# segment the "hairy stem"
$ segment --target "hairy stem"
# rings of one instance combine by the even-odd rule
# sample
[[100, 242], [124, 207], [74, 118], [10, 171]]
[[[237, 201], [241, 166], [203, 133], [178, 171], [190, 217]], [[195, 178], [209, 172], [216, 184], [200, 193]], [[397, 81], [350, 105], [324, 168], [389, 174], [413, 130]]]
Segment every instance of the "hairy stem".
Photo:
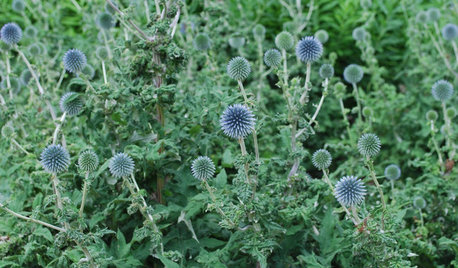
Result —
[[65, 120], [66, 116], [66, 112], [64, 112], [60, 120], [58, 121], [60, 121], [57, 125], [54, 132], [53, 137], [53, 144], [56, 144], [57, 140], [58, 134], [62, 125]]
[[81, 204], [79, 212], [79, 217], [82, 218], [83, 216], [84, 208], [87, 194], [88, 186], [88, 182], [89, 172], [86, 172], [85, 178], [84, 181], [83, 192]]
[[348, 119], [346, 115], [344, 104], [342, 99], [340, 97], [339, 100], [341, 111], [346, 128], [348, 135], [350, 141], [353, 142], [353, 139], [350, 128], [350, 124]]
[[282, 52], [283, 64], [284, 79], [284, 83], [287, 87], [288, 83], [288, 79], [287, 64], [287, 56], [286, 51], [287, 50], [283, 49], [280, 51]]
[[353, 93], [355, 94], [355, 98], [357, 103], [358, 113], [358, 118], [361, 123], [362, 121], [362, 110], [360, 102], [359, 91], [356, 84], [354, 83], [352, 83], [353, 89]]
[[306, 73], [306, 78], [304, 86], [305, 89], [303, 93], [300, 98], [300, 104], [304, 105], [306, 101], [306, 99], [308, 95], [308, 93], [311, 89], [310, 81], [311, 67], [311, 62], [307, 62]]
[[13, 138], [11, 140], [13, 143], [15, 145], [23, 152], [27, 155], [30, 155], [30, 153], [26, 150]]
[[102, 68], [104, 81], [104, 85], [107, 85], [107, 77], [105, 63], [102, 59]]
[[204, 183], [207, 190], [208, 191], [211, 198], [213, 202], [216, 206], [216, 208], [218, 212], [222, 217], [228, 221], [231, 226], [234, 226], [234, 224], [231, 219], [227, 217], [225, 213], [222, 210], [218, 202], [217, 201], [212, 189], [208, 183], [207, 180], [204, 180]]
[[22, 215], [13, 211], [8, 208], [3, 206], [3, 204], [0, 204], [0, 209], [2, 209], [16, 217], [24, 220], [33, 222], [50, 228], [61, 232], [65, 232], [67, 231], [63, 228], [47, 223], [43, 221], [32, 218], [25, 216]]
[[456, 40], [452, 40], [452, 45], [454, 52], [456, 60], [457, 65], [458, 63], [458, 47], [455, 41]]
[[380, 195], [381, 200], [383, 209], [386, 210], [386, 205], [384, 197], [383, 191], [376, 177], [376, 176], [372, 161], [368, 156], [367, 159], [367, 163], [370, 173], [370, 175]]

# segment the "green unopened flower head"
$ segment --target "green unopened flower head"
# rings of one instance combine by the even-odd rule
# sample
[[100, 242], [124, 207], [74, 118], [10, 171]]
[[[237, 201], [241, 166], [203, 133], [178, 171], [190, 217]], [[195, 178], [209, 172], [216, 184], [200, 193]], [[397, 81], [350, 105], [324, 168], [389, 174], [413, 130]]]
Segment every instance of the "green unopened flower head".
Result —
[[257, 24], [253, 29], [253, 35], [256, 40], [260, 41], [264, 40], [265, 36], [265, 34], [266, 30], [264, 26], [260, 24]]
[[42, 52], [41, 48], [38, 44], [34, 43], [30, 45], [29, 45], [27, 49], [30, 54], [30, 55], [35, 56], [40, 55]]
[[341, 82], [337, 82], [334, 86], [334, 92], [335, 96], [339, 99], [343, 99], [344, 95], [345, 97], [346, 88], [345, 84], [344, 84]]
[[90, 150], [87, 150], [80, 153], [78, 160], [78, 165], [81, 170], [85, 172], [91, 172], [96, 170], [99, 164], [99, 160], [97, 155], [94, 151]]
[[448, 24], [446, 24], [442, 29], [442, 35], [444, 39], [450, 41], [456, 39], [458, 36], [458, 26], [454, 24], [450, 23]]
[[417, 13], [416, 18], [416, 22], [422, 24], [423, 24], [427, 23], [428, 19], [428, 15], [425, 11], [421, 11]]
[[13, 0], [12, 3], [12, 9], [17, 12], [20, 13], [22, 13], [23, 12], [25, 8], [25, 4], [23, 0]]
[[385, 167], [384, 173], [385, 177], [389, 180], [396, 180], [400, 178], [401, 174], [401, 170], [398, 165], [394, 164], [391, 164]]
[[13, 126], [12, 126], [11, 122], [7, 122], [2, 128], [1, 131], [2, 136], [6, 139], [8, 139], [15, 138], [16, 134], [16, 133]]
[[96, 57], [103, 61], [107, 60], [109, 56], [108, 49], [107, 51], [106, 47], [100, 46], [98, 48], [97, 46], [96, 53]]
[[352, 35], [353, 39], [357, 41], [363, 41], [366, 35], [366, 30], [362, 27], [358, 27], [353, 30]]
[[429, 121], [436, 121], [438, 117], [438, 113], [437, 112], [433, 110], [429, 110], [426, 114], [426, 119]]
[[47, 172], [54, 173], [60, 173], [67, 170], [70, 163], [70, 156], [67, 150], [60, 145], [53, 144], [48, 146], [42, 151], [41, 156], [41, 163], [44, 168]]
[[323, 44], [324, 44], [328, 41], [329, 37], [328, 33], [327, 32], [327, 31], [321, 29], [317, 31], [314, 36], [318, 40]]
[[366, 194], [366, 190], [361, 180], [354, 176], [343, 176], [335, 186], [335, 196], [338, 202], [345, 207], [356, 206], [363, 202], [364, 198]]
[[356, 84], [362, 80], [364, 74], [363, 70], [359, 65], [355, 64], [349, 64], [344, 70], [343, 76], [344, 76], [345, 81], [346, 81], [351, 84]]
[[90, 65], [88, 64], [83, 68], [82, 73], [86, 75], [89, 80], [92, 80], [95, 75], [95, 71], [93, 67]]
[[80, 98], [78, 93], [72, 92], [68, 92], [62, 96], [59, 103], [61, 111], [66, 113], [70, 116], [76, 115], [79, 114], [83, 107], [83, 103]]
[[194, 41], [194, 47], [198, 50], [204, 51], [210, 48], [211, 46], [211, 41], [209, 37], [206, 33], [199, 33], [195, 36]]
[[360, 0], [360, 6], [364, 9], [369, 9], [372, 5], [372, 0]]
[[118, 153], [112, 157], [109, 162], [109, 169], [112, 175], [117, 178], [127, 177], [133, 173], [135, 165], [134, 162], [130, 156], [124, 153]]
[[367, 106], [366, 106], [362, 109], [362, 113], [364, 117], [368, 118], [373, 116], [373, 112], [372, 108], [371, 108]]
[[238, 104], [227, 107], [220, 119], [221, 128], [226, 135], [232, 138], [238, 139], [243, 138], [253, 132], [255, 124], [255, 119], [253, 114], [249, 108], [244, 105]]
[[319, 74], [321, 78], [326, 79], [326, 78], [329, 79], [334, 76], [334, 69], [332, 65], [328, 64], [324, 64], [320, 67], [319, 72]]
[[413, 206], [418, 209], [424, 209], [426, 206], [426, 202], [424, 198], [420, 196], [418, 196], [413, 199]]
[[437, 8], [430, 8], [430, 10], [429, 8], [427, 12], [428, 20], [431, 21], [438, 21], [441, 15], [441, 13], [439, 9]]
[[20, 78], [21, 83], [25, 86], [27, 86], [30, 81], [32, 77], [32, 76], [29, 70], [28, 69], [24, 69], [21, 73]]
[[235, 34], [229, 38], [229, 44], [232, 48], [237, 49], [243, 47], [245, 43], [245, 39], [244, 37], [237, 33], [238, 34]]
[[72, 73], [80, 73], [87, 63], [87, 59], [84, 53], [80, 51], [77, 49], [70, 49], [64, 54], [63, 58], [63, 62], [64, 68], [68, 71]]
[[18, 43], [22, 38], [22, 29], [15, 23], [9, 22], [11, 23], [7, 23], [1, 28], [0, 33], [0, 37], [2, 41], [8, 45], [14, 45]]
[[448, 101], [452, 96], [454, 92], [453, 85], [449, 82], [445, 80], [440, 80], [436, 82], [435, 82], [432, 87], [432, 94], [435, 99], [439, 101], [444, 102]]
[[290, 50], [294, 45], [294, 39], [292, 35], [288, 32], [284, 31], [277, 35], [275, 39], [275, 43], [278, 49], [283, 50]]
[[264, 55], [264, 61], [267, 66], [272, 67], [278, 67], [281, 63], [281, 61], [282, 57], [280, 52], [276, 49], [270, 49], [266, 51]]
[[305, 37], [299, 41], [296, 47], [296, 54], [298, 58], [302, 61], [307, 63], [316, 61], [320, 58], [323, 53], [323, 47], [320, 41], [313, 36], [309, 36]]
[[24, 35], [28, 38], [32, 38], [33, 39], [37, 37], [38, 33], [38, 31], [34, 26], [30, 25], [26, 27], [24, 31]]
[[449, 119], [453, 119], [456, 115], [456, 109], [454, 107], [450, 107], [446, 109], [446, 115]]
[[115, 21], [113, 17], [110, 13], [106, 12], [105, 12], [98, 14], [96, 18], [96, 23], [98, 27], [104, 30], [108, 30], [115, 26]]
[[359, 138], [357, 146], [360, 153], [362, 155], [366, 157], [372, 157], [378, 154], [380, 150], [381, 146], [381, 144], [380, 140], [377, 136], [377, 135], [371, 133], [368, 133], [364, 134]]
[[212, 178], [215, 172], [215, 166], [213, 162], [209, 157], [205, 156], [200, 156], [194, 160], [191, 167], [192, 175], [197, 179], [202, 180], [206, 180]]
[[227, 72], [230, 78], [237, 80], [243, 81], [244, 80], [248, 77], [251, 71], [251, 67], [248, 61], [243, 57], [238, 56], [236, 57], [231, 59], [228, 64], [227, 67]]
[[322, 170], [326, 169], [331, 165], [332, 161], [332, 157], [330, 153], [327, 150], [323, 149], [319, 149], [313, 154], [312, 158], [312, 162], [315, 167], [320, 170]]

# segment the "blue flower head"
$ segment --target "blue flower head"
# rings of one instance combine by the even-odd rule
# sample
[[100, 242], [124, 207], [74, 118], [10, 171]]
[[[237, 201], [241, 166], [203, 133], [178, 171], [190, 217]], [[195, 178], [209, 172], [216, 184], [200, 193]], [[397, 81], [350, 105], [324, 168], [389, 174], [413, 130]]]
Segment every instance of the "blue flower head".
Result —
[[22, 36], [22, 29], [15, 23], [10, 22], [4, 25], [3, 26], [0, 31], [0, 36], [2, 41], [8, 45], [14, 45], [18, 43], [21, 40]]
[[341, 204], [346, 207], [358, 205], [363, 202], [366, 191], [365, 187], [361, 181], [357, 177], [353, 176], [343, 176], [336, 185], [335, 190], [335, 196], [337, 200]]
[[314, 62], [318, 60], [321, 56], [323, 52], [323, 46], [321, 42], [316, 38], [313, 36], [308, 36], [303, 38], [303, 39], [299, 41], [296, 47], [296, 54], [299, 59], [304, 62]]
[[244, 105], [238, 104], [228, 106], [221, 117], [220, 121], [221, 127], [223, 131], [227, 136], [238, 139], [243, 138], [250, 134], [254, 130], [255, 120], [254, 116], [250, 109]]
[[60, 145], [55, 145], [53, 144], [48, 146], [42, 151], [41, 156], [41, 163], [45, 170], [51, 173], [59, 173], [67, 170], [70, 163], [70, 156], [68, 152], [65, 148]]
[[80, 73], [87, 63], [87, 59], [84, 53], [80, 51], [77, 49], [70, 49], [64, 54], [63, 61], [64, 68], [68, 71], [72, 73]]

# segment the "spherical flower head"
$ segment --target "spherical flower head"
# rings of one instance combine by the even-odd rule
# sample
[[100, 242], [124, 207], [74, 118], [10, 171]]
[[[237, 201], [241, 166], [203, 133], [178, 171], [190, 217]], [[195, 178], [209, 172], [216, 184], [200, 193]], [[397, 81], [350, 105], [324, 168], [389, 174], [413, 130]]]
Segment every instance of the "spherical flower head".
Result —
[[192, 175], [197, 179], [202, 180], [206, 180], [212, 178], [215, 172], [215, 166], [213, 162], [209, 157], [205, 156], [200, 156], [194, 160], [191, 167]]
[[324, 64], [320, 67], [319, 72], [319, 74], [321, 78], [326, 79], [330, 79], [334, 74], [334, 69], [332, 65], [328, 64]]
[[363, 41], [366, 35], [366, 30], [362, 27], [358, 27], [353, 30], [352, 35], [353, 39], [357, 41]]
[[253, 29], [253, 35], [256, 40], [260, 41], [264, 40], [265, 36], [265, 34], [266, 30], [264, 26], [260, 24], [257, 24]]
[[346, 207], [358, 205], [363, 202], [366, 192], [365, 186], [363, 184], [357, 177], [353, 176], [343, 176], [338, 182], [335, 187], [335, 197], [339, 203]]
[[9, 139], [14, 138], [16, 137], [16, 133], [10, 121], [3, 126], [1, 130], [1, 134], [5, 139]]
[[109, 56], [108, 51], [106, 48], [107, 47], [100, 46], [98, 48], [97, 46], [96, 53], [96, 57], [103, 61], [107, 60]]
[[377, 135], [371, 133], [367, 133], [365, 134], [364, 134], [359, 138], [357, 146], [360, 153], [362, 155], [366, 157], [372, 157], [378, 154], [380, 150], [381, 146], [381, 144], [380, 140]]
[[23, 12], [25, 8], [25, 4], [24, 1], [20, 0], [13, 0], [12, 5], [12, 9], [17, 12], [20, 13], [22, 13]]
[[70, 163], [70, 156], [67, 150], [63, 146], [59, 145], [52, 144], [45, 148], [41, 154], [41, 163], [45, 170], [48, 172], [56, 174], [67, 170]]
[[442, 29], [442, 35], [444, 39], [450, 41], [455, 39], [458, 35], [458, 26], [454, 24], [450, 23], [448, 24], [446, 24]]
[[424, 209], [426, 206], [426, 202], [423, 197], [419, 196], [418, 196], [413, 199], [413, 206], [418, 209]]
[[24, 35], [28, 38], [36, 38], [38, 34], [38, 30], [33, 26], [30, 25], [25, 28]]
[[229, 137], [238, 139], [243, 138], [250, 134], [254, 130], [255, 120], [254, 116], [250, 109], [244, 105], [238, 104], [227, 107], [220, 119], [220, 124], [223, 131]]
[[84, 53], [80, 51], [77, 49], [70, 49], [64, 54], [63, 61], [64, 68], [68, 71], [72, 73], [80, 73], [87, 63], [87, 59]]
[[73, 116], [79, 114], [82, 109], [83, 105], [83, 103], [80, 98], [78, 93], [72, 92], [66, 92], [61, 98], [59, 102], [60, 107], [61, 111], [66, 113], [70, 116]]
[[390, 164], [385, 168], [384, 173], [385, 177], [389, 180], [396, 180], [400, 178], [401, 174], [401, 170], [398, 165], [394, 164]]
[[444, 102], [448, 101], [452, 96], [454, 92], [454, 91], [453, 87], [451, 83], [445, 80], [440, 80], [436, 82], [435, 82], [432, 87], [432, 94], [435, 99], [439, 101]]
[[228, 64], [227, 67], [227, 72], [230, 78], [237, 80], [243, 81], [244, 80], [248, 77], [251, 71], [251, 67], [249, 63], [244, 57], [238, 56], [236, 57], [231, 59]]
[[105, 12], [98, 14], [96, 18], [96, 22], [97, 26], [104, 30], [108, 30], [115, 26], [115, 22], [113, 17], [110, 13], [106, 12]]
[[446, 115], [449, 119], [453, 119], [456, 115], [456, 109], [454, 107], [450, 107], [446, 109]]
[[308, 36], [303, 38], [303, 39], [299, 41], [296, 47], [296, 54], [297, 56], [301, 61], [309, 63], [310, 62], [314, 62], [318, 60], [321, 56], [323, 52], [323, 48], [322, 44], [319, 40], [312, 36]]
[[124, 153], [118, 153], [112, 157], [109, 162], [109, 169], [112, 175], [117, 178], [127, 177], [133, 173], [135, 167], [134, 162], [130, 156]]
[[86, 75], [89, 80], [93, 79], [93, 78], [95, 75], [95, 71], [93, 67], [91, 65], [87, 64], [83, 69], [82, 72], [85, 76]]
[[312, 162], [315, 167], [320, 170], [322, 170], [326, 169], [330, 166], [332, 162], [332, 158], [330, 153], [327, 150], [323, 149], [319, 149], [313, 154], [312, 158]]
[[429, 121], [436, 121], [438, 118], [438, 114], [437, 112], [433, 110], [429, 110], [426, 114], [426, 119]]
[[29, 45], [27, 49], [30, 54], [30, 55], [35, 56], [40, 55], [42, 53], [40, 45], [39, 45], [35, 43], [34, 43], [30, 45]]
[[1, 40], [8, 45], [14, 45], [18, 43], [21, 40], [22, 36], [22, 29], [15, 23], [7, 23], [1, 28], [0, 33]]
[[370, 0], [360, 0], [360, 4], [363, 9], [369, 9], [372, 5], [372, 1]]
[[281, 59], [282, 57], [280, 52], [276, 49], [270, 49], [266, 51], [264, 55], [264, 60], [265, 64], [269, 67], [278, 67], [281, 63]]
[[197, 50], [201, 50], [204, 51], [210, 48], [211, 46], [211, 41], [209, 37], [206, 33], [200, 33], [196, 35], [194, 39], [194, 46]]
[[416, 18], [417, 23], [425, 24], [428, 20], [428, 15], [425, 11], [421, 11], [417, 13]]
[[356, 84], [362, 80], [364, 74], [363, 70], [359, 65], [355, 64], [349, 64], [344, 70], [343, 76], [344, 76], [345, 81], [346, 81], [351, 84]]
[[91, 150], [87, 150], [82, 152], [79, 156], [78, 161], [78, 165], [81, 170], [85, 172], [91, 172], [96, 170], [99, 164], [99, 160], [97, 154], [93, 151]]
[[346, 85], [341, 82], [337, 82], [334, 86], [334, 92], [335, 96], [339, 99], [343, 99], [344, 96], [346, 91]]
[[373, 111], [369, 106], [368, 108], [367, 106], [363, 108], [362, 111], [363, 116], [367, 118], [373, 116]]
[[21, 73], [20, 78], [21, 83], [25, 86], [27, 86], [30, 81], [32, 77], [31, 73], [28, 69], [24, 69]]
[[435, 21], [439, 20], [439, 19], [441, 15], [440, 10], [437, 8], [430, 8], [430, 10], [429, 8], [427, 12], [428, 20], [431, 21]]
[[319, 30], [314, 34], [316, 35], [314, 35], [317, 40], [323, 44], [324, 44], [328, 41], [329, 37], [328, 33], [326, 32], [328, 31], [323, 30]]
[[283, 31], [277, 35], [275, 39], [275, 43], [278, 49], [283, 50], [290, 50], [294, 45], [294, 39], [292, 35], [288, 32], [287, 31]]
[[243, 47], [245, 43], [245, 38], [242, 36], [238, 34], [236, 34], [229, 38], [229, 44], [232, 48], [237, 49]]

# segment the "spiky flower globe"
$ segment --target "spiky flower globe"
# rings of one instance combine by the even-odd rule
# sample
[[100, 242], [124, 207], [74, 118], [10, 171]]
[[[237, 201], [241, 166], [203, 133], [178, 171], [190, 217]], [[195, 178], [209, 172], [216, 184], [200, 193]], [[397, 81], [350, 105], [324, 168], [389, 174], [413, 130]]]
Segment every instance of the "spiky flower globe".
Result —
[[90, 150], [87, 150], [80, 153], [78, 160], [78, 165], [81, 170], [85, 172], [91, 172], [96, 170], [99, 164], [99, 160], [97, 155], [94, 151]]
[[326, 169], [330, 166], [332, 162], [332, 158], [330, 153], [327, 150], [323, 149], [319, 149], [313, 154], [312, 158], [312, 162], [315, 167], [320, 170], [322, 170]]
[[328, 31], [323, 30], [319, 30], [314, 34], [315, 38], [319, 40], [322, 44], [324, 44], [328, 41], [329, 37], [328, 33], [326, 32]]
[[30, 25], [26, 27], [24, 31], [24, 35], [28, 38], [36, 38], [37, 34], [38, 36], [38, 31], [34, 26]]
[[292, 35], [289, 32], [283, 31], [276, 36], [275, 40], [275, 44], [279, 50], [290, 50], [294, 45], [294, 39]]
[[97, 46], [96, 53], [96, 57], [103, 61], [107, 60], [109, 56], [108, 49], [107, 51], [106, 47], [100, 46], [98, 48]]
[[244, 105], [239, 104], [235, 104], [226, 108], [226, 109], [220, 119], [220, 124], [224, 134], [232, 138], [243, 138], [250, 134], [254, 130], [255, 120], [254, 116], [250, 109]]
[[59, 102], [60, 107], [61, 111], [66, 113], [70, 116], [77, 115], [81, 110], [83, 106], [83, 103], [80, 98], [78, 93], [72, 92], [66, 92], [61, 98]]
[[22, 29], [15, 23], [7, 23], [1, 28], [0, 33], [1, 40], [8, 45], [14, 45], [18, 43], [21, 40], [22, 36]]
[[343, 176], [338, 182], [335, 187], [335, 197], [339, 203], [346, 207], [358, 205], [363, 202], [366, 193], [366, 189], [361, 180], [354, 176]]
[[394, 164], [390, 164], [385, 168], [384, 173], [385, 177], [389, 180], [396, 180], [400, 178], [401, 174], [401, 170], [398, 165]]
[[282, 57], [280, 52], [276, 49], [270, 49], [266, 51], [264, 55], [264, 61], [267, 66], [272, 67], [278, 67], [281, 63], [281, 59]]
[[206, 33], [200, 33], [196, 35], [194, 39], [194, 46], [197, 50], [201, 50], [204, 51], [210, 48], [211, 46], [211, 41], [209, 37]]
[[215, 166], [213, 162], [209, 157], [205, 156], [200, 156], [194, 160], [191, 167], [192, 175], [197, 179], [202, 180], [206, 180], [212, 178], [215, 172]]
[[454, 24], [450, 23], [448, 24], [447, 24], [443, 27], [441, 32], [444, 39], [450, 41], [458, 37], [458, 26]]
[[355, 64], [349, 64], [344, 70], [343, 76], [344, 76], [345, 81], [346, 81], [351, 84], [356, 84], [362, 80], [364, 74], [363, 70], [359, 65]]
[[89, 80], [93, 79], [93, 78], [95, 75], [95, 71], [93, 67], [91, 65], [87, 64], [83, 69], [82, 72], [85, 76], [86, 75]]
[[133, 173], [135, 167], [134, 162], [130, 156], [124, 153], [118, 153], [112, 157], [109, 162], [109, 169], [112, 175], [117, 178], [127, 177]]
[[264, 40], [265, 36], [265, 34], [266, 30], [264, 26], [260, 24], [257, 24], [253, 29], [253, 35], [256, 40], [260, 41]]
[[366, 30], [362, 27], [358, 27], [353, 30], [352, 35], [353, 39], [357, 41], [363, 41], [366, 35]]
[[334, 92], [335, 96], [339, 99], [343, 99], [344, 96], [346, 91], [346, 85], [341, 82], [337, 82], [334, 86]]
[[357, 146], [360, 153], [362, 155], [366, 157], [371, 157], [376, 155], [380, 152], [381, 144], [380, 140], [377, 135], [371, 133], [367, 133], [365, 134], [364, 134], [359, 138]]
[[235, 80], [240, 80], [242, 81], [246, 79], [249, 75], [251, 71], [251, 67], [249, 63], [244, 57], [238, 56], [236, 57], [231, 59], [228, 64], [227, 67], [227, 72], [229, 76], [230, 77]]
[[326, 79], [326, 78], [329, 79], [334, 75], [334, 69], [332, 65], [328, 64], [324, 64], [320, 67], [319, 72], [319, 74], [321, 78]]
[[426, 202], [423, 197], [419, 196], [418, 196], [413, 199], [413, 206], [418, 209], [424, 209], [426, 206]]
[[426, 119], [429, 121], [436, 121], [438, 117], [438, 113], [437, 112], [433, 110], [429, 110], [426, 114]]
[[369, 9], [372, 5], [372, 1], [370, 0], [360, 0], [360, 4], [363, 9]]
[[23, 12], [25, 8], [25, 4], [23, 0], [13, 0], [12, 5], [12, 9], [17, 12], [20, 13], [22, 13]]
[[48, 146], [42, 151], [41, 156], [41, 163], [44, 168], [47, 172], [54, 173], [59, 173], [65, 171], [68, 167], [70, 163], [70, 156], [67, 150], [60, 145], [53, 144]]
[[27, 49], [30, 54], [30, 55], [35, 56], [36, 56], [42, 53], [41, 48], [38, 44], [34, 43], [30, 45]]
[[439, 19], [441, 15], [440, 10], [437, 8], [429, 8], [427, 12], [429, 22], [430, 21], [435, 21], [439, 20]]
[[104, 30], [108, 30], [115, 26], [115, 22], [113, 17], [110, 13], [106, 12], [104, 12], [99, 14], [98, 14], [96, 18], [96, 23], [98, 26], [99, 27]]
[[2, 136], [6, 139], [16, 138], [16, 133], [11, 123], [12, 122], [8, 122], [2, 127], [1, 132]]
[[80, 51], [77, 49], [70, 49], [64, 54], [63, 61], [64, 68], [68, 71], [72, 73], [80, 73], [87, 63], [87, 59], [84, 53]]
[[229, 38], [229, 44], [232, 48], [237, 49], [243, 47], [245, 43], [245, 38], [242, 36], [238, 34], [236, 34]]
[[32, 76], [29, 70], [28, 69], [24, 69], [21, 73], [20, 78], [21, 83], [26, 86], [30, 81], [32, 77]]
[[449, 119], [453, 119], [456, 115], [456, 109], [454, 107], [450, 107], [446, 109], [446, 114]]
[[296, 47], [296, 54], [299, 59], [304, 62], [314, 62], [318, 60], [321, 56], [323, 52], [323, 48], [322, 44], [319, 40], [312, 36], [308, 36], [306, 37], [305, 37], [299, 41]]
[[418, 23], [425, 24], [428, 20], [428, 15], [425, 11], [421, 11], [419, 12], [418, 12], [416, 16], [416, 20]]
[[373, 116], [373, 110], [369, 107], [365, 106], [367, 107], [365, 107], [362, 109], [362, 113], [364, 117], [368, 118]]
[[432, 87], [432, 94], [435, 99], [439, 101], [444, 102], [448, 101], [452, 96], [454, 92], [454, 91], [453, 87], [451, 83], [445, 80], [440, 80], [436, 82], [435, 82]]

